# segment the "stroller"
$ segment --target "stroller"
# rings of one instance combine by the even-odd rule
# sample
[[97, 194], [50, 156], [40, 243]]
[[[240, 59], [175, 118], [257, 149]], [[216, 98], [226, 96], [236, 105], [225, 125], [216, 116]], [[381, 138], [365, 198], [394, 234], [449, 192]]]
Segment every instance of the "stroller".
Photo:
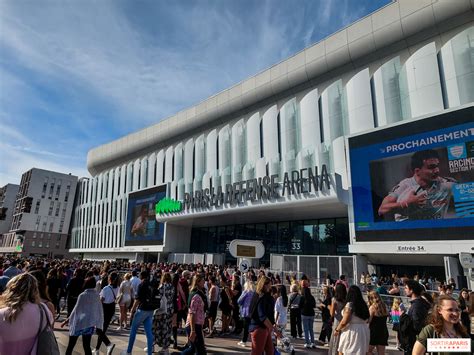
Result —
[[293, 355], [295, 354], [294, 346], [291, 344], [291, 340], [290, 339], [285, 333], [284, 327], [279, 326], [274, 327], [273, 337], [275, 349], [275, 355], [279, 355], [283, 353], [287, 353]]

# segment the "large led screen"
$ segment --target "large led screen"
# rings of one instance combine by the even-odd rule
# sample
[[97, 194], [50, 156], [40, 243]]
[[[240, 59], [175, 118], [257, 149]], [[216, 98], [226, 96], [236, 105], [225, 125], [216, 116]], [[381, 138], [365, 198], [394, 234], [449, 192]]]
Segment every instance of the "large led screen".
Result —
[[156, 222], [155, 206], [157, 202], [166, 197], [166, 186], [161, 186], [135, 192], [129, 194], [127, 214], [127, 220], [125, 238], [125, 246], [150, 245], [163, 245], [164, 224]]
[[474, 123], [473, 106], [438, 116], [415, 121], [363, 135], [349, 138], [353, 209], [356, 237], [358, 241], [454, 239], [472, 239], [474, 234]]

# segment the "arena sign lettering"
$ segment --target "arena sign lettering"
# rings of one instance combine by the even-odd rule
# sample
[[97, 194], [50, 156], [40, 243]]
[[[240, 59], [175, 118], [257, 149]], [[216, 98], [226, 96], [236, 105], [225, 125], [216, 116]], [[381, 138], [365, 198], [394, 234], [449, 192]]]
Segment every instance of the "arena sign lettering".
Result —
[[316, 192], [322, 190], [325, 186], [329, 191], [330, 187], [330, 180], [326, 165], [321, 165], [321, 174], [318, 174], [318, 167], [314, 167], [314, 174], [312, 168], [306, 168], [285, 173], [282, 184], [278, 182], [278, 174], [227, 184], [224, 187], [220, 186], [216, 188], [212, 187], [196, 191], [192, 194], [185, 192], [183, 204], [185, 210], [194, 209], [208, 209], [225, 205], [229, 205], [233, 207], [248, 201], [273, 200], [286, 196], [298, 194]]

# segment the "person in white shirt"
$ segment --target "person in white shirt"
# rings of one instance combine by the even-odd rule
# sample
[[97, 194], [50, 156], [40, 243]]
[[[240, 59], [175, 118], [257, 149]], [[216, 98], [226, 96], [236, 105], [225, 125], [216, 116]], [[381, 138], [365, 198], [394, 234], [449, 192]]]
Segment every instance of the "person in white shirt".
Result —
[[107, 355], [112, 354], [113, 349], [115, 345], [111, 343], [106, 334], [106, 332], [113, 317], [115, 313], [115, 303], [119, 288], [118, 289], [119, 279], [117, 272], [112, 272], [109, 276], [108, 285], [100, 291], [100, 298], [102, 302], [104, 314], [104, 325], [101, 333], [97, 334], [99, 335], [96, 347], [95, 348], [94, 355], [99, 355], [100, 345], [101, 347], [102, 341], [107, 347]]
[[274, 309], [275, 317], [275, 323], [277, 330], [277, 336], [279, 340], [285, 337], [284, 331], [286, 327], [287, 321], [287, 314], [288, 298], [285, 285], [277, 285], [278, 296], [276, 300]]
[[138, 290], [138, 286], [139, 286], [141, 282], [139, 278], [137, 276], [137, 272], [138, 271], [134, 270], [132, 272], [132, 277], [130, 280], [133, 292], [132, 291], [132, 296], [135, 300], [136, 299]]

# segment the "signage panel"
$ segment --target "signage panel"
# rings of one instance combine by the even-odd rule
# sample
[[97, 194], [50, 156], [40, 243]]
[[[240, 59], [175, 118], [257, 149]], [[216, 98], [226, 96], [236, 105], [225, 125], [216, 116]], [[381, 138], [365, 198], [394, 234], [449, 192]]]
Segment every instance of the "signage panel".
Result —
[[160, 201], [166, 197], [166, 185], [156, 187], [139, 191], [129, 194], [127, 214], [127, 220], [125, 236], [125, 246], [159, 245], [163, 245], [164, 224], [156, 221], [155, 207]]
[[352, 188], [352, 197], [356, 237], [357, 241], [385, 240], [470, 239], [474, 231], [474, 113], [473, 107], [412, 122], [359, 136], [349, 138], [350, 159]]

